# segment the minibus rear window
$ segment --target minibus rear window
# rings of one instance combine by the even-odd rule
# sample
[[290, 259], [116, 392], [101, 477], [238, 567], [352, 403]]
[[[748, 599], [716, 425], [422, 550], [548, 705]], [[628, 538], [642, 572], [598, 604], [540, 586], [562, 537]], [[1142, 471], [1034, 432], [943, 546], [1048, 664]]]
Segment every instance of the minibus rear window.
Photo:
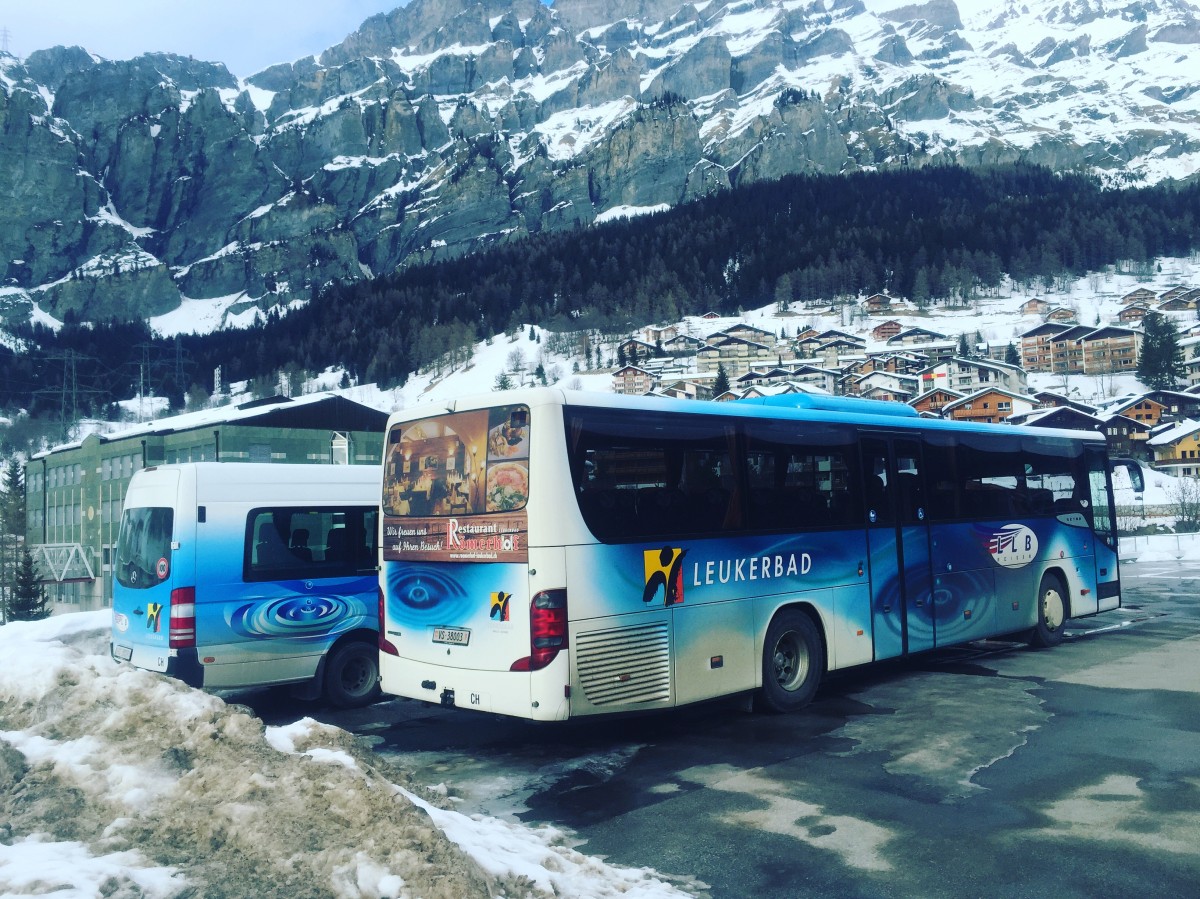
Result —
[[135, 589], [146, 589], [154, 587], [168, 579], [171, 567], [171, 545], [173, 525], [173, 509], [165, 507], [126, 508], [122, 517], [117, 547], [115, 577], [120, 586]]

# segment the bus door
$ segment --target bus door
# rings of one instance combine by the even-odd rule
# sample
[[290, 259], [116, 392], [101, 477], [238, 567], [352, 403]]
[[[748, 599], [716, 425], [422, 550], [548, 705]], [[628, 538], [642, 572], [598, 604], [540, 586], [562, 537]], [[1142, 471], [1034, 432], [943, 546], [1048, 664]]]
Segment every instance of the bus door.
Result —
[[925, 482], [920, 441], [903, 437], [871, 434], [861, 438], [866, 524], [868, 537], [874, 645], [876, 660], [934, 648], [935, 635], [929, 531], [926, 516]]
[[[1118, 566], [1118, 542], [1108, 466], [1104, 451], [1098, 447], [1085, 448], [1090, 497], [1090, 515], [1093, 524], [1096, 577], [1095, 609], [1088, 608], [1080, 611], [1107, 611], [1120, 607], [1120, 588]], [[1142, 487], [1140, 470], [1129, 465], [1130, 477], [1136, 479], [1135, 489]]]

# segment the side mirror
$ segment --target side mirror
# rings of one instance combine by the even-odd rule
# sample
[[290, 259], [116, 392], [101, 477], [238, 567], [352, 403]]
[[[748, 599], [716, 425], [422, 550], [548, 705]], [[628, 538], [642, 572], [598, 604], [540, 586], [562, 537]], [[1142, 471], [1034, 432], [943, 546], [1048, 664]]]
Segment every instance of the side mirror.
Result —
[[1126, 471], [1132, 488], [1135, 493], [1143, 493], [1145, 484], [1141, 466], [1137, 461], [1130, 459], [1114, 459], [1110, 461], [1110, 472], [1114, 474], [1119, 469], [1124, 469]]

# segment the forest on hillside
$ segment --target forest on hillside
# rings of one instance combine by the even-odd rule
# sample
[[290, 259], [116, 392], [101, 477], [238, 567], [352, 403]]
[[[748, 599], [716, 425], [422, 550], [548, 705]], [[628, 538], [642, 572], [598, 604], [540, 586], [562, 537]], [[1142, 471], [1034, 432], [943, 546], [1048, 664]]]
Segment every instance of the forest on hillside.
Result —
[[220, 364], [224, 380], [271, 380], [280, 371], [313, 372], [340, 365], [357, 381], [401, 385], [409, 374], [439, 360], [455, 361], [480, 339], [530, 323], [563, 332], [624, 334], [643, 324], [678, 320], [682, 315], [842, 299], [882, 291], [923, 304], [964, 304], [997, 289], [1006, 277], [1037, 290], [1114, 264], [1147, 270], [1157, 256], [1187, 256], [1200, 248], [1200, 184], [1105, 190], [1093, 179], [1026, 166], [980, 169], [935, 166], [909, 171], [800, 176], [725, 192], [664, 212], [577, 230], [502, 241], [471, 255], [405, 269], [370, 280], [331, 285], [305, 307], [245, 330], [163, 339], [141, 323], [69, 321], [57, 332], [39, 325], [19, 329], [22, 350], [0, 347], [0, 407], [48, 416], [96, 414], [114, 401], [135, 395], [140, 385], [182, 407], [189, 392], [201, 392]]

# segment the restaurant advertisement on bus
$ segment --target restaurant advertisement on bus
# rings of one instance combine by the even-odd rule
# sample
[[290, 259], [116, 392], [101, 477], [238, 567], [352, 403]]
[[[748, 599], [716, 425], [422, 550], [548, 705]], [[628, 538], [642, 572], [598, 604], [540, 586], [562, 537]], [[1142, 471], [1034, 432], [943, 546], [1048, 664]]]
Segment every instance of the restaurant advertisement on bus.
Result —
[[522, 405], [458, 412], [395, 425], [388, 436], [383, 483], [384, 541], [384, 561], [528, 562], [526, 506], [529, 480], [529, 408]]

